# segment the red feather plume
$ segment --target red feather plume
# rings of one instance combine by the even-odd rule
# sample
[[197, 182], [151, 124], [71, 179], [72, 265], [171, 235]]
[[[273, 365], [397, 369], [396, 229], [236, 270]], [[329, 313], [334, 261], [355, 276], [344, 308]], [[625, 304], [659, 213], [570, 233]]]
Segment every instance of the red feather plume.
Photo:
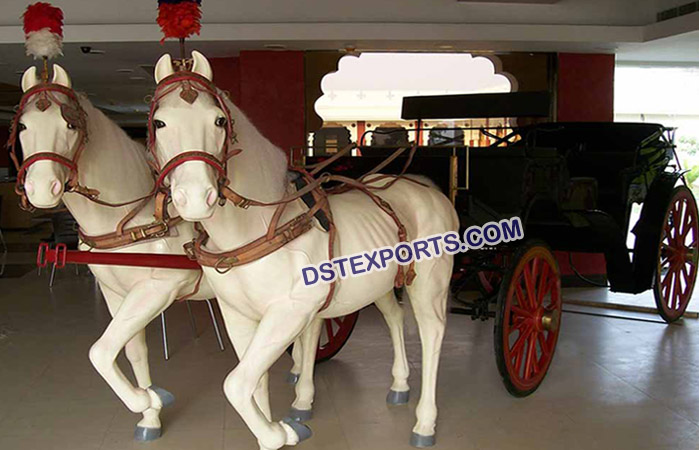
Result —
[[159, 2], [157, 22], [160, 26], [164, 36], [161, 42], [168, 38], [184, 39], [194, 34], [199, 34], [201, 27], [200, 21], [201, 17], [200, 0], [187, 0], [176, 2], [166, 0]]
[[33, 56], [36, 59], [49, 59], [54, 58], [62, 54], [63, 27], [63, 14], [61, 9], [52, 6], [48, 3], [38, 2], [28, 6], [23, 16], [23, 27], [25, 34], [25, 46], [27, 55]]
[[50, 5], [49, 3], [39, 2], [28, 6], [23, 16], [24, 23], [23, 27], [25, 34], [47, 28], [53, 33], [63, 38], [63, 14], [61, 9]]

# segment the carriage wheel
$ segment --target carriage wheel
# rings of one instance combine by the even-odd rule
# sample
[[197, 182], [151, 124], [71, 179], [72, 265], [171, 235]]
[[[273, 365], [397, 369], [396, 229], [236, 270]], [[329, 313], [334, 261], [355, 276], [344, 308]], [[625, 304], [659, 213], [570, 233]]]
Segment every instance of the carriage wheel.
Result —
[[319, 342], [319, 346], [316, 355], [316, 363], [324, 362], [332, 358], [341, 350], [348, 340], [356, 324], [359, 313], [358, 311], [345, 316], [324, 320], [324, 325], [321, 331]]
[[560, 274], [555, 258], [547, 246], [541, 241], [531, 240], [516, 252], [509, 269], [504, 275], [502, 287], [498, 295], [496, 320], [494, 336], [497, 366], [507, 390], [513, 395], [519, 397], [527, 396], [536, 390], [544, 379], [553, 357], [560, 329], [561, 302]]
[[666, 212], [658, 252], [658, 259], [653, 292], [659, 313], [664, 320], [669, 323], [676, 321], [685, 313], [691, 298], [697, 275], [699, 224], [696, 202], [690, 190], [684, 186], [678, 186], [674, 191]]

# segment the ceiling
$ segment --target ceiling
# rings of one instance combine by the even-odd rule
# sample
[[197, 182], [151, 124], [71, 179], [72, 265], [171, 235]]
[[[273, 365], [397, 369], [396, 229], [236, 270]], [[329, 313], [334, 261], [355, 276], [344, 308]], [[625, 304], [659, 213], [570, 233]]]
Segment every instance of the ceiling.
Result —
[[[233, 56], [245, 49], [264, 49], [273, 46], [302, 50], [335, 50], [354, 48], [363, 51], [503, 52], [524, 51], [616, 53], [619, 60], [699, 65], [699, 12], [656, 24], [656, 12], [685, 3], [689, 0], [494, 0], [488, 1], [426, 0], [323, 0], [298, 0], [281, 2], [276, 0], [204, 0], [203, 6], [202, 34], [187, 45], [209, 56]], [[65, 54], [58, 62], [69, 71], [77, 88], [91, 95], [92, 101], [125, 120], [146, 110], [145, 98], [155, 87], [149, 69], [164, 51], [177, 52], [174, 42], [159, 43], [162, 34], [155, 23], [157, 1], [153, 0], [52, 0], [53, 4], [62, 8], [65, 15]], [[0, 18], [0, 82], [16, 86], [22, 73], [32, 62], [24, 53], [20, 17], [29, 0], [4, 1]], [[0, 93], [0, 110], [12, 96], [11, 86], [5, 86]], [[79, 47], [87, 45], [106, 53], [102, 54], [84, 54]]]

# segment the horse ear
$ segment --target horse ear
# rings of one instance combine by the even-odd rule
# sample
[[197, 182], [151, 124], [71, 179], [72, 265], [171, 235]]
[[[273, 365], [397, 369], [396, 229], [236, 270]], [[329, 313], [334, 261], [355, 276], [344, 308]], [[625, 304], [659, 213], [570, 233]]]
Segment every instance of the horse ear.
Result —
[[210, 81], [214, 80], [213, 79], [213, 72], [210, 64], [207, 58], [201, 53], [195, 50], [192, 51], [193, 64], [192, 71], [197, 74], [201, 75]]
[[160, 57], [157, 63], [155, 68], [154, 75], [156, 83], [160, 83], [160, 81], [170, 75], [174, 74], [174, 69], [172, 63], [171, 56], [167, 53]]
[[27, 91], [38, 84], [40, 82], [37, 76], [36, 71], [36, 67], [31, 65], [24, 73], [21, 80], [21, 85], [23, 92]]
[[55, 84], [61, 85], [67, 88], [71, 88], [72, 83], [68, 74], [62, 67], [57, 64], [53, 64], [53, 74], [52, 83]]

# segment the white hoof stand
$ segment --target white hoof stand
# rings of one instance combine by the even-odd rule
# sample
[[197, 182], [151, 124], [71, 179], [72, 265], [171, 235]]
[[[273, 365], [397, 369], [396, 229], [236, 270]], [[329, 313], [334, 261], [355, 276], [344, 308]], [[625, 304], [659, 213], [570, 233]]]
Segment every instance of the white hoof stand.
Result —
[[435, 445], [436, 441], [435, 435], [429, 436], [424, 436], [413, 432], [410, 441], [410, 445], [417, 448], [424, 448], [431, 447]]
[[387, 404], [392, 405], [403, 405], [409, 403], [409, 397], [410, 391], [398, 391], [390, 390], [387, 396], [386, 400]]

